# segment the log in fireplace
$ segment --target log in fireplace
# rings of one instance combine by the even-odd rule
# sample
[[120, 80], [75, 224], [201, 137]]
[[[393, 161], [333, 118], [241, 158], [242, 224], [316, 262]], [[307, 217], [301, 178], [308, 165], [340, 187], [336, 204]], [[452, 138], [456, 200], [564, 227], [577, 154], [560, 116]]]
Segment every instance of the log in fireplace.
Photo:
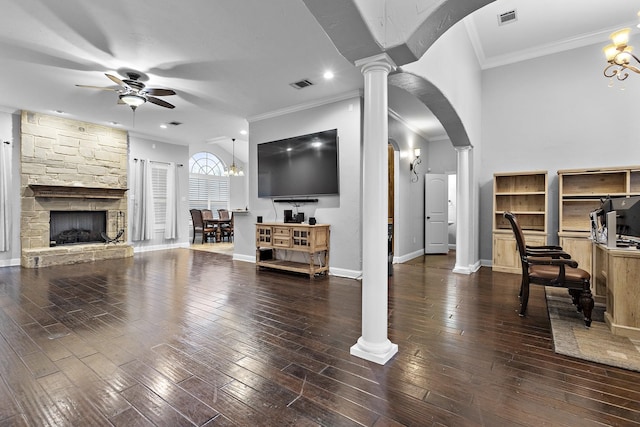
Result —
[[107, 211], [50, 211], [50, 246], [55, 246], [73, 244], [104, 242], [102, 234], [106, 232]]

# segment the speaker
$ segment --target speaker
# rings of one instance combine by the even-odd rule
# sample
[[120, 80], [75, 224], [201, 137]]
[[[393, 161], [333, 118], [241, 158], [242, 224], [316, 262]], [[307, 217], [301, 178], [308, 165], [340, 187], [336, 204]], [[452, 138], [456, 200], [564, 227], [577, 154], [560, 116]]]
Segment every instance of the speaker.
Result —
[[261, 216], [257, 216], [257, 223], [262, 223], [263, 221], [263, 217]]
[[284, 222], [287, 223], [295, 222], [293, 216], [293, 211], [291, 210], [284, 210]]
[[297, 213], [295, 217], [294, 222], [299, 223], [303, 223], [304, 221], [304, 213], [300, 212], [302, 213]]
[[259, 260], [262, 261], [269, 260], [273, 259], [273, 250], [271, 249], [264, 248], [260, 248], [259, 253]]
[[316, 218], [314, 217], [310, 217], [308, 221], [309, 224], [311, 225], [315, 225], [316, 223]]

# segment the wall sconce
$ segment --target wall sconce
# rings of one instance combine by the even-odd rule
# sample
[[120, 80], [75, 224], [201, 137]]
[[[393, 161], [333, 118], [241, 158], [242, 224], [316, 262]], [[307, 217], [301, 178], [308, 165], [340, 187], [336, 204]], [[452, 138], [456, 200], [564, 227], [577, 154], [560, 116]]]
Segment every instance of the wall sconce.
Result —
[[415, 148], [414, 151], [414, 159], [410, 164], [410, 173], [412, 173], [411, 178], [411, 182], [417, 182], [419, 179], [416, 169], [417, 165], [419, 165], [421, 162], [420, 156], [421, 152], [420, 148]]

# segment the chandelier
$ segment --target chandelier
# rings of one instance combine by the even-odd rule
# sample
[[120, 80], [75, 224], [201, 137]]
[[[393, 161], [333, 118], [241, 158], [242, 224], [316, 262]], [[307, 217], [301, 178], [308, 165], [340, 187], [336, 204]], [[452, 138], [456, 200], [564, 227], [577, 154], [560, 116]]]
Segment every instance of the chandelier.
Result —
[[232, 138], [232, 164], [224, 171], [224, 175], [227, 176], [244, 176], [244, 173], [242, 169], [235, 164], [235, 138]]
[[[629, 75], [628, 70], [640, 74], [640, 68], [631, 64], [632, 60], [640, 65], [640, 59], [632, 53], [633, 47], [628, 45], [629, 40], [630, 28], [623, 28], [609, 35], [612, 43], [603, 48], [608, 65], [604, 68], [604, 75], [609, 78], [615, 77], [621, 81], [626, 79]], [[637, 16], [640, 18], [640, 11]], [[640, 22], [638, 25], [640, 29]]]

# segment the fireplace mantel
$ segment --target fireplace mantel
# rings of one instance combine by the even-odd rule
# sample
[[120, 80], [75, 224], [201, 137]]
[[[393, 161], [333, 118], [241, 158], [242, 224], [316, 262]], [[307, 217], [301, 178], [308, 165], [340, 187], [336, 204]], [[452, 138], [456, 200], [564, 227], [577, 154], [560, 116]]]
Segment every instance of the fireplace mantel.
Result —
[[125, 192], [129, 189], [125, 188], [88, 187], [82, 186], [46, 185], [31, 184], [28, 186], [34, 192], [34, 197], [55, 198], [75, 198], [98, 199], [122, 199]]

